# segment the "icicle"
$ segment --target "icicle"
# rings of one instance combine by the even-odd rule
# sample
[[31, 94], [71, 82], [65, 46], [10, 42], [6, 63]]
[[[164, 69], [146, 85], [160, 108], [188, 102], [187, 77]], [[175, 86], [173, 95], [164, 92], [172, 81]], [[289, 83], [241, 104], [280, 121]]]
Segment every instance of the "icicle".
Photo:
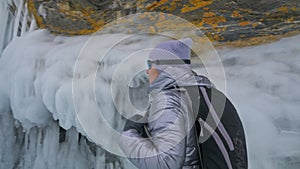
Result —
[[34, 17], [32, 17], [29, 30], [27, 31], [30, 32], [34, 31], [37, 27], [36, 21]]
[[4, 2], [0, 2], [1, 3], [0, 6], [0, 10], [1, 16], [0, 14], [1, 18], [0, 23], [2, 26], [0, 28], [0, 56], [2, 52], [2, 51], [5, 46], [6, 29], [8, 24], [8, 20], [9, 14], [7, 8], [7, 4], [4, 4]]
[[13, 38], [17, 37], [18, 35], [19, 25], [21, 18], [22, 11], [24, 2], [24, 0], [21, 0], [19, 5], [17, 9], [17, 15], [15, 19], [14, 28]]
[[29, 139], [29, 133], [28, 135], [29, 131], [26, 131], [25, 133], [25, 137], [24, 148], [27, 149], [29, 148], [29, 143], [28, 145]]
[[12, 40], [13, 36], [13, 26], [14, 28], [13, 17], [11, 13], [8, 18], [9, 21], [7, 21], [8, 23], [6, 27], [5, 34], [6, 34], [5, 41], [7, 44]]
[[27, 26], [28, 28], [27, 23], [28, 13], [27, 2], [25, 5], [25, 12], [23, 18], [22, 24], [21, 27], [22, 25], [21, 33], [21, 37], [27, 30]]
[[40, 15], [44, 18], [46, 18], [47, 14], [46, 16], [46, 10], [44, 8], [43, 3], [39, 6], [38, 11], [39, 15]]

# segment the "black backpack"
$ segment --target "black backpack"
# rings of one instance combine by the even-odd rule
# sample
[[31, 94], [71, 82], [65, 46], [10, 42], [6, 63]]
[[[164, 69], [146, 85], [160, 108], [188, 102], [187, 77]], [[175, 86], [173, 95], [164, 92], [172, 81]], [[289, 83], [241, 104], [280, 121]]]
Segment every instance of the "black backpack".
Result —
[[195, 86], [182, 87], [186, 89], [192, 101], [193, 110], [198, 113], [196, 125], [199, 142], [199, 155], [201, 159], [201, 165], [202, 169], [247, 169], [248, 167], [247, 151], [246, 144], [245, 135], [242, 123], [234, 106], [224, 94], [215, 88], [210, 88]]

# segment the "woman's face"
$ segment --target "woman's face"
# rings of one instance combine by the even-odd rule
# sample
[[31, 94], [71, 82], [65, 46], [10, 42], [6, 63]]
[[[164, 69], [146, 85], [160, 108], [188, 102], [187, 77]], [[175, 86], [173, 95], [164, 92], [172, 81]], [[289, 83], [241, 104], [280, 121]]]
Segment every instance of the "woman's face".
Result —
[[148, 75], [149, 82], [150, 84], [158, 77], [159, 73], [159, 72], [156, 68], [152, 67], [151, 68], [146, 70], [146, 72]]

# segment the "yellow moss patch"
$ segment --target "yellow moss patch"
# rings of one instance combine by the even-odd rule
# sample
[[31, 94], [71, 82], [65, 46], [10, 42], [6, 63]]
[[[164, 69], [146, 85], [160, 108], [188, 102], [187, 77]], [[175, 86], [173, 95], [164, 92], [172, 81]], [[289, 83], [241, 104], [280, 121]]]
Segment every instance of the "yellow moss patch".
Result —
[[286, 20], [289, 22], [290, 22], [294, 21], [294, 17], [292, 17]]
[[159, 2], [156, 1], [151, 4], [147, 6], [146, 7], [147, 10], [151, 10], [150, 11], [155, 9], [156, 8], [157, 8], [163, 4], [169, 1], [167, 0], [162, 0]]
[[226, 18], [223, 16], [217, 16], [216, 13], [210, 12], [204, 12], [203, 15], [203, 17], [201, 21], [198, 25], [201, 26], [204, 24], [207, 24], [212, 26], [213, 27], [217, 27], [218, 25], [218, 23], [222, 22], [226, 22]]
[[293, 12], [300, 11], [300, 8], [295, 6], [292, 6], [291, 9]]
[[242, 26], [246, 26], [251, 24], [251, 23], [247, 21], [246, 21], [239, 22], [239, 25]]
[[235, 17], [242, 17], [242, 15], [237, 11], [233, 11], [232, 15], [230, 16]]
[[279, 8], [278, 7], [278, 11], [286, 13], [288, 13], [289, 10], [287, 6], [283, 6]]
[[152, 25], [150, 28], [149, 26], [149, 30], [151, 33], [155, 33], [156, 31], [156, 30]]
[[179, 0], [174, 0], [170, 3], [170, 7], [168, 11], [170, 12], [174, 11], [177, 7], [177, 3], [181, 1]]
[[191, 6], [187, 5], [186, 5], [181, 9], [181, 13], [183, 13], [190, 12], [203, 7], [210, 5], [213, 1], [209, 1], [197, 0], [190, 0], [190, 2]]
[[220, 27], [222, 28], [217, 28], [217, 31], [218, 33], [226, 31], [226, 27]]
[[258, 23], [252, 23], [253, 28], [254, 27], [258, 26]]
[[240, 26], [245, 26], [252, 25], [254, 27], [258, 26], [258, 23], [254, 22], [244, 21], [240, 22], [239, 23]]
[[202, 22], [196, 23], [194, 24], [199, 27], [203, 27], [204, 22], [200, 21]]
[[220, 41], [224, 40], [224, 37], [222, 37], [218, 35], [215, 35], [211, 38], [214, 38], [210, 40], [216, 41]]
[[212, 12], [204, 12], [203, 15], [203, 17], [207, 17], [205, 18], [216, 16], [216, 13]]

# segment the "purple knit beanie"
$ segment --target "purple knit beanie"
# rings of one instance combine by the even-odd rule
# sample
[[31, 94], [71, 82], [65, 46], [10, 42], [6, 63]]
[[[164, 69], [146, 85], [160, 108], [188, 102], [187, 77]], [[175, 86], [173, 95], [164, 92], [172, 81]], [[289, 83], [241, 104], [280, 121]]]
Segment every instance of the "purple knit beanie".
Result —
[[[191, 52], [191, 48], [193, 43], [192, 39], [188, 38], [184, 38], [186, 39], [172, 40], [163, 42], [159, 44], [151, 51], [149, 56], [149, 60], [154, 61], [162, 61], [161, 63], [157, 64], [153, 63], [152, 66], [162, 71], [168, 66], [172, 65], [174, 66], [185, 67], [189, 67], [191, 66], [187, 63], [190, 62]], [[169, 59], [171, 62], [167, 63]]]

